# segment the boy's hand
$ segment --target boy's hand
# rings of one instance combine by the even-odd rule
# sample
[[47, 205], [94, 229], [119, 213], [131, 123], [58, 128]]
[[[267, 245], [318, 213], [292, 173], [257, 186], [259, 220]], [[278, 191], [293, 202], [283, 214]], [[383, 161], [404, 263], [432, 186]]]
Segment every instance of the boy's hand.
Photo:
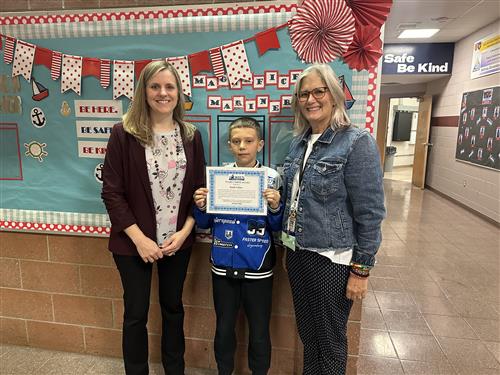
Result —
[[196, 190], [193, 196], [194, 201], [198, 208], [200, 208], [200, 209], [206, 206], [206, 198], [208, 193], [208, 189], [206, 188], [200, 188]]
[[271, 188], [267, 188], [264, 192], [264, 196], [267, 201], [269, 206], [273, 209], [277, 209], [279, 207], [280, 201], [280, 195], [279, 191], [276, 190]]

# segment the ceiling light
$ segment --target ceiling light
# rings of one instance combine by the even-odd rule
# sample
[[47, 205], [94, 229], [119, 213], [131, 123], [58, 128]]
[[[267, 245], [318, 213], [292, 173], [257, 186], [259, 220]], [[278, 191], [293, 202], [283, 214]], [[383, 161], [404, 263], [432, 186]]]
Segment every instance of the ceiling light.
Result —
[[438, 32], [441, 29], [404, 29], [397, 38], [429, 38]]

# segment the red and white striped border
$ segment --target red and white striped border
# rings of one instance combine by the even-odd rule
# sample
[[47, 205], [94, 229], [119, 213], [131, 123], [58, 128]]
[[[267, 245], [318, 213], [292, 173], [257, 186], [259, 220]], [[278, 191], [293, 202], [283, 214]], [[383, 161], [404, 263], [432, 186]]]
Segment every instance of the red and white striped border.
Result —
[[189, 17], [214, 16], [248, 14], [293, 12], [298, 9], [298, 4], [283, 4], [279, 5], [239, 6], [235, 8], [209, 8], [203, 9], [199, 8], [187, 9], [175, 9], [140, 11], [116, 12], [103, 12], [68, 14], [20, 16], [12, 16], [0, 17], [0, 25], [26, 25], [63, 23], [86, 22], [109, 21], [118, 21], [150, 19]]
[[0, 229], [7, 230], [11, 230], [43, 232], [48, 232], [72, 234], [87, 234], [109, 236], [110, 232], [110, 227], [101, 226], [79, 225], [55, 224], [25, 222], [13, 221], [0, 221]]

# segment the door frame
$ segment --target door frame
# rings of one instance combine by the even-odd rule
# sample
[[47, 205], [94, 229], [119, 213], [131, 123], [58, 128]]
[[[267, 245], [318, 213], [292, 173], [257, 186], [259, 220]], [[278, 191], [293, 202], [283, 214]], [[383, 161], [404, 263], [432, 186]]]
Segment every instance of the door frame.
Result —
[[[432, 146], [429, 142], [430, 126], [432, 107], [432, 95], [409, 94], [397, 94], [381, 95], [379, 99], [379, 104], [377, 130], [376, 138], [381, 160], [382, 168], [383, 169], [385, 158], [385, 150], [387, 139], [389, 121], [390, 103], [391, 99], [412, 98], [417, 98], [419, 101], [419, 108], [418, 113], [419, 118], [417, 124], [417, 138], [415, 144], [414, 162], [412, 168], [412, 184], [423, 189], [425, 185], [425, 179], [427, 162], [428, 146]], [[420, 136], [423, 141], [423, 149], [419, 149], [419, 153], [421, 153], [423, 162], [418, 168], [418, 173], [415, 172], [415, 157], [417, 153], [417, 144], [420, 132]], [[420, 105], [422, 100], [426, 100], [430, 100], [430, 105], [428, 110], [425, 115], [421, 119], [421, 109], [425, 109]]]

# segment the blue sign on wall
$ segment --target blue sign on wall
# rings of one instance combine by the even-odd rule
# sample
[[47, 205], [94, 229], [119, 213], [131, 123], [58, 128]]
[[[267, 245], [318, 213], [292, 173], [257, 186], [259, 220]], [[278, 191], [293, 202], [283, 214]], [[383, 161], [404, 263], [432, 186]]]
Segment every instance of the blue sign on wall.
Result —
[[424, 43], [420, 44], [386, 44], [383, 49], [384, 55], [383, 54], [382, 74], [451, 74], [453, 62], [454, 47], [454, 43]]

